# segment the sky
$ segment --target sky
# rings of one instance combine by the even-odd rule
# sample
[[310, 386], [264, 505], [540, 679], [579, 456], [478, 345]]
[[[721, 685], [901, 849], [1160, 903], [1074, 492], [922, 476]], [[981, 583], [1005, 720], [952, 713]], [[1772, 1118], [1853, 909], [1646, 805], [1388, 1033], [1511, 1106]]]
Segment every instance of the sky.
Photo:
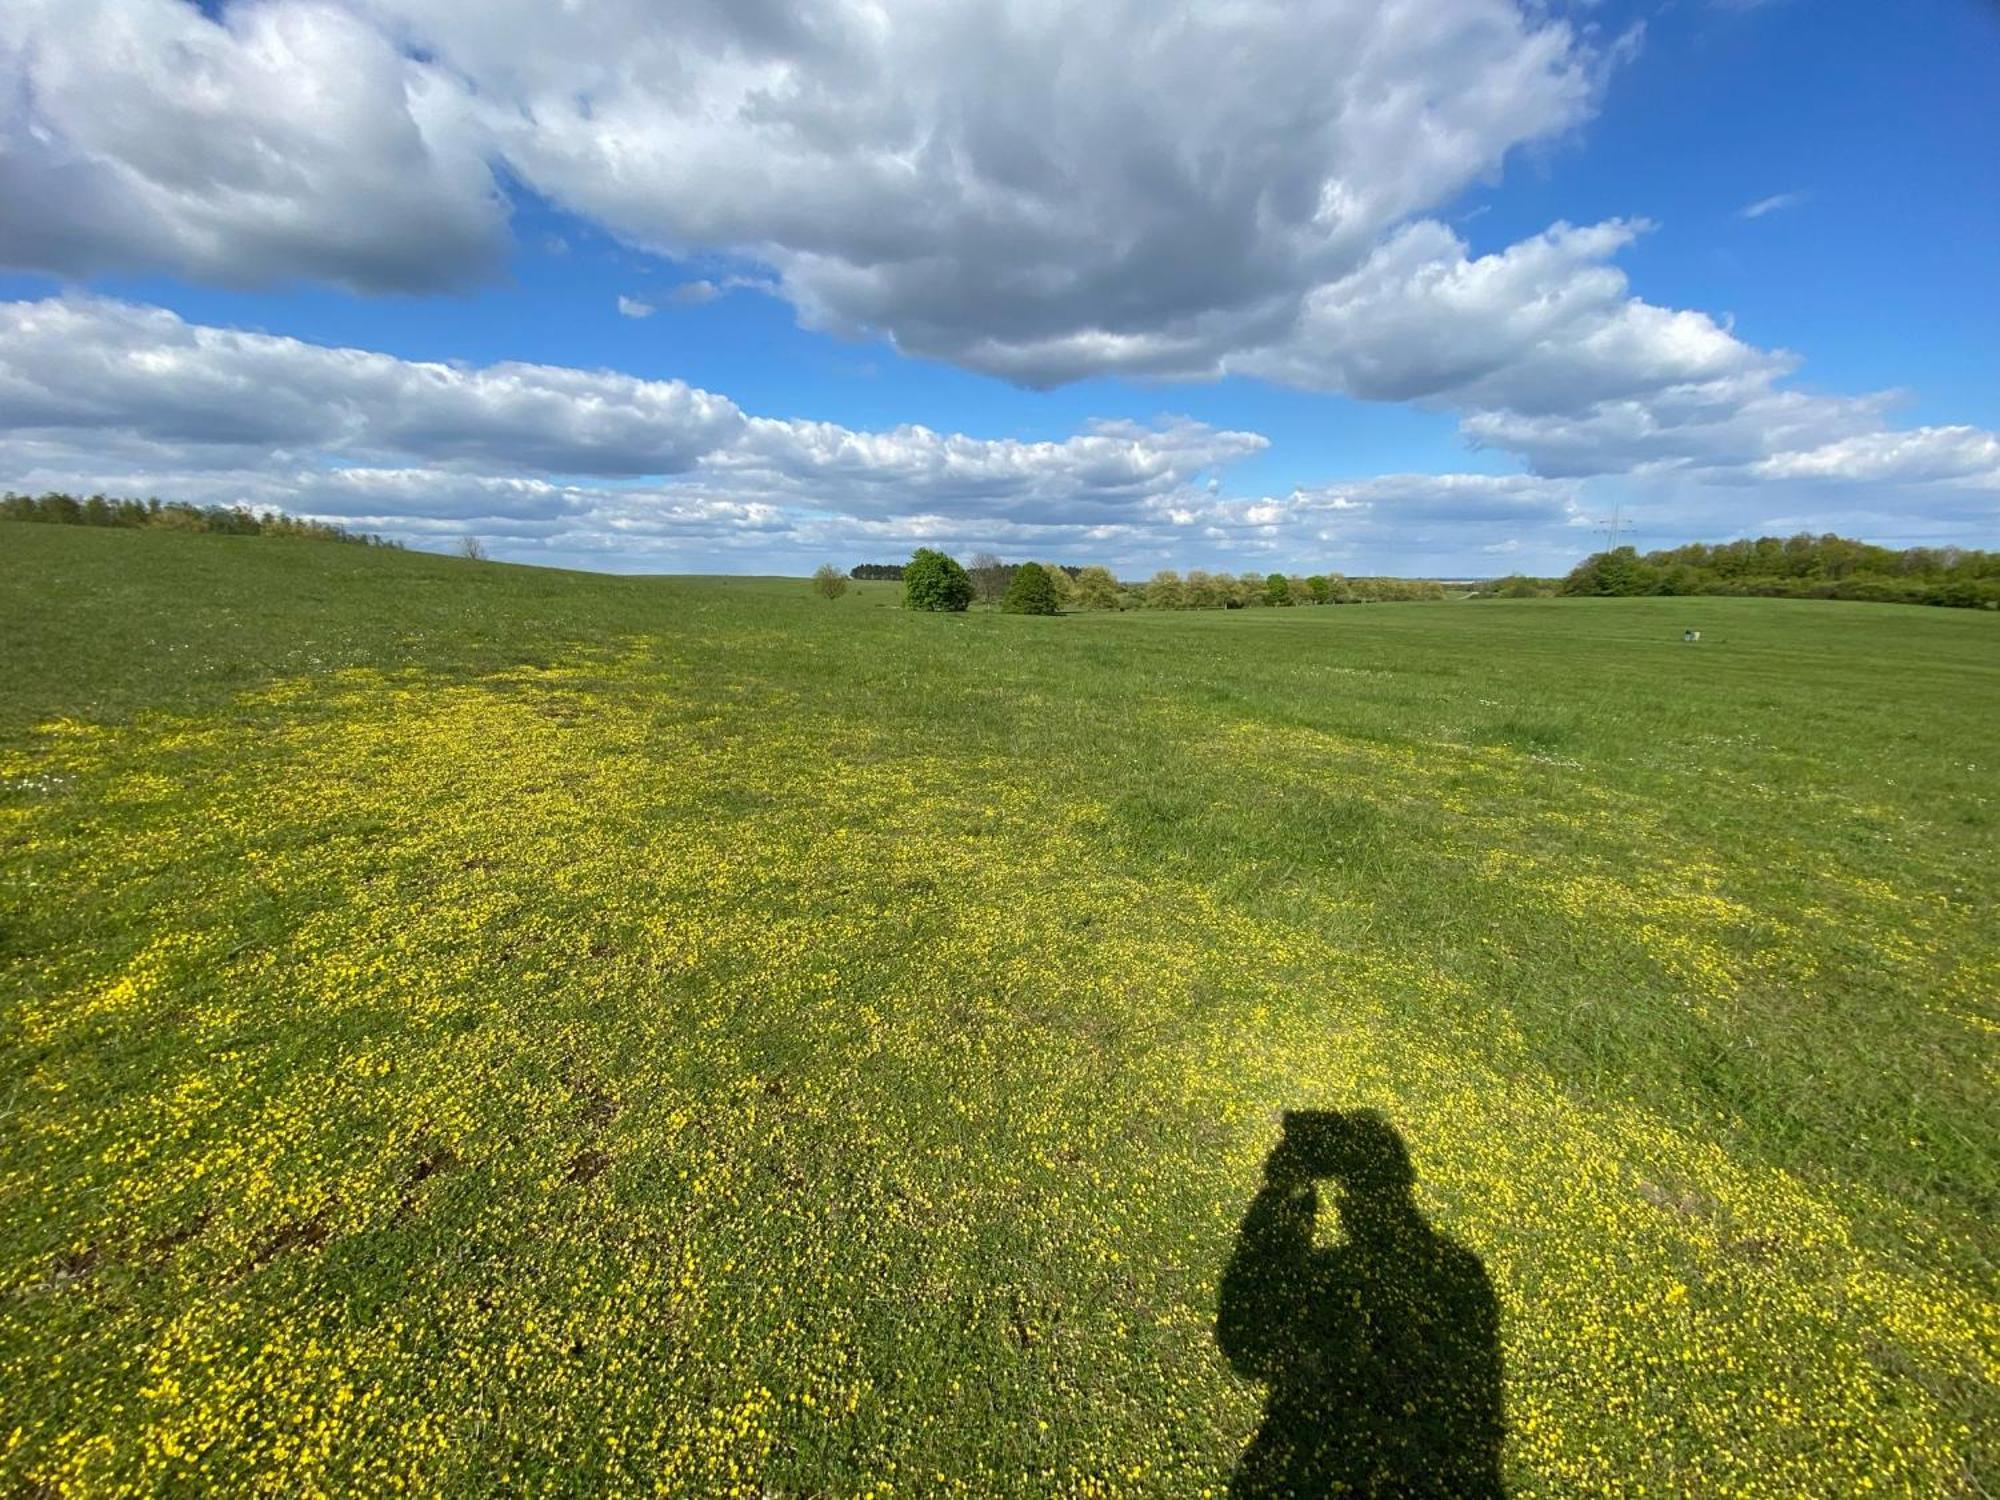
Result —
[[7, 0], [0, 8], [0, 485], [280, 508], [442, 550], [474, 535], [498, 559], [617, 571], [771, 573], [903, 558], [919, 544], [1150, 574], [1161, 567], [1457, 577], [1562, 572], [1613, 535], [1646, 549], [1755, 534], [1834, 531], [1892, 545], [2000, 546], [2000, 2], [1975, 0], [954, 0]]

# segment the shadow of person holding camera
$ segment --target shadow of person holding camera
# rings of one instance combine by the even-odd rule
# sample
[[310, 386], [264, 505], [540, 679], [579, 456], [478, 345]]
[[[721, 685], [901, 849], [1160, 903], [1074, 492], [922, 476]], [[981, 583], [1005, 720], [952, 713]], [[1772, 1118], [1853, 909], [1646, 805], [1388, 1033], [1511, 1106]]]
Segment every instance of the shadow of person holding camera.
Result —
[[[1447, 1496], [1467, 1500], [1504, 1495], [1500, 1458], [1504, 1433], [1497, 1301], [1478, 1256], [1433, 1228], [1414, 1202], [1414, 1172], [1400, 1134], [1377, 1112], [1296, 1111], [1285, 1114], [1283, 1137], [1265, 1162], [1265, 1180], [1245, 1215], [1220, 1291], [1215, 1337], [1237, 1373], [1269, 1386], [1264, 1422], [1240, 1460], [1230, 1488], [1232, 1496]], [[1314, 1244], [1321, 1184], [1332, 1189], [1343, 1237], [1335, 1244]]]

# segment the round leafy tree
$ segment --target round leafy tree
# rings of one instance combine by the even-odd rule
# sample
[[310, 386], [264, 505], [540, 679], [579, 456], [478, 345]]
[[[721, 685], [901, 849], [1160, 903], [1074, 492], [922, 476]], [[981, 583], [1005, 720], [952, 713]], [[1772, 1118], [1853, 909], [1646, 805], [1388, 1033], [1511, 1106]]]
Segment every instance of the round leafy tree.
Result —
[[920, 547], [903, 570], [906, 608], [929, 611], [964, 612], [973, 598], [973, 586], [969, 577], [957, 561], [942, 552]]
[[1083, 567], [1075, 580], [1077, 597], [1083, 606], [1090, 609], [1117, 609], [1119, 604], [1117, 581], [1108, 569], [1098, 565]]
[[1002, 605], [1003, 612], [1034, 615], [1055, 615], [1060, 612], [1055, 584], [1042, 564], [1030, 561], [1024, 563], [1017, 569], [1004, 597]]

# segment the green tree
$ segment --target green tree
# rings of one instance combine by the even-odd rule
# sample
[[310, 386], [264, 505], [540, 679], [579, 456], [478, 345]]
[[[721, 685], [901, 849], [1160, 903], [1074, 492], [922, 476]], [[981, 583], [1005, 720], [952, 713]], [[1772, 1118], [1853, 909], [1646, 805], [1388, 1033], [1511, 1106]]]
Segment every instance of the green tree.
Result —
[[1075, 580], [1078, 601], [1084, 608], [1098, 610], [1117, 609], [1119, 601], [1119, 588], [1116, 580], [1109, 570], [1099, 565], [1083, 567]]
[[830, 563], [822, 563], [812, 576], [812, 585], [815, 592], [825, 599], [832, 600], [841, 597], [846, 591], [849, 582], [836, 566]]
[[1184, 601], [1188, 608], [1204, 609], [1217, 607], [1224, 602], [1218, 589], [1215, 578], [1205, 570], [1193, 569], [1186, 576], [1184, 586]]
[[1075, 581], [1063, 567], [1053, 564], [1043, 564], [1054, 591], [1059, 609], [1072, 606], [1076, 600], [1077, 591]]
[[1156, 573], [1146, 586], [1144, 603], [1151, 608], [1176, 609], [1183, 607], [1186, 601], [1185, 591], [1179, 573], [1167, 568]]
[[943, 552], [919, 547], [903, 570], [904, 608], [934, 612], [964, 612], [973, 598], [973, 587], [969, 576], [956, 560]]
[[1695, 569], [1690, 565], [1683, 563], [1670, 566], [1659, 572], [1656, 587], [1658, 592], [1664, 595], [1693, 595], [1701, 592], [1701, 581]]
[[1263, 588], [1265, 604], [1272, 606], [1286, 606], [1293, 603], [1288, 579], [1284, 574], [1273, 572], [1265, 578]]
[[[1628, 545], [1593, 555], [1575, 568], [1563, 581], [1562, 592], [1569, 595], [1632, 596], [1657, 593], [1660, 581], [1658, 568], [1638, 557], [1635, 549]], [[1766, 541], [1772, 544], [1766, 551], [1773, 561], [1771, 576], [1782, 576], [1784, 564], [1782, 545], [1775, 539], [1761, 539], [1756, 545], [1761, 549]]]
[[1055, 588], [1047, 570], [1041, 563], [1030, 561], [1018, 566], [1002, 600], [1002, 611], [1008, 613], [1052, 616], [1060, 613]]

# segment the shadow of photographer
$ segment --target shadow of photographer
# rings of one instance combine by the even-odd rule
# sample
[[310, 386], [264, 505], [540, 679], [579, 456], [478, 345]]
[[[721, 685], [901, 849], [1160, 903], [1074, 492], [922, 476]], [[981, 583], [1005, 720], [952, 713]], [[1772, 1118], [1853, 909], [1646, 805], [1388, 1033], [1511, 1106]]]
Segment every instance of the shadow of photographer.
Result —
[[[1504, 1494], [1500, 1460], [1504, 1432], [1497, 1300], [1478, 1256], [1432, 1227], [1414, 1201], [1414, 1173], [1401, 1136], [1376, 1112], [1296, 1111], [1285, 1114], [1283, 1137], [1265, 1161], [1265, 1180], [1245, 1215], [1220, 1291], [1215, 1337], [1237, 1373], [1269, 1386], [1264, 1422], [1239, 1461], [1230, 1492], [1239, 1497], [1346, 1495], [1496, 1497]], [[1314, 1244], [1321, 1183], [1332, 1187], [1342, 1235], [1338, 1243]]]

